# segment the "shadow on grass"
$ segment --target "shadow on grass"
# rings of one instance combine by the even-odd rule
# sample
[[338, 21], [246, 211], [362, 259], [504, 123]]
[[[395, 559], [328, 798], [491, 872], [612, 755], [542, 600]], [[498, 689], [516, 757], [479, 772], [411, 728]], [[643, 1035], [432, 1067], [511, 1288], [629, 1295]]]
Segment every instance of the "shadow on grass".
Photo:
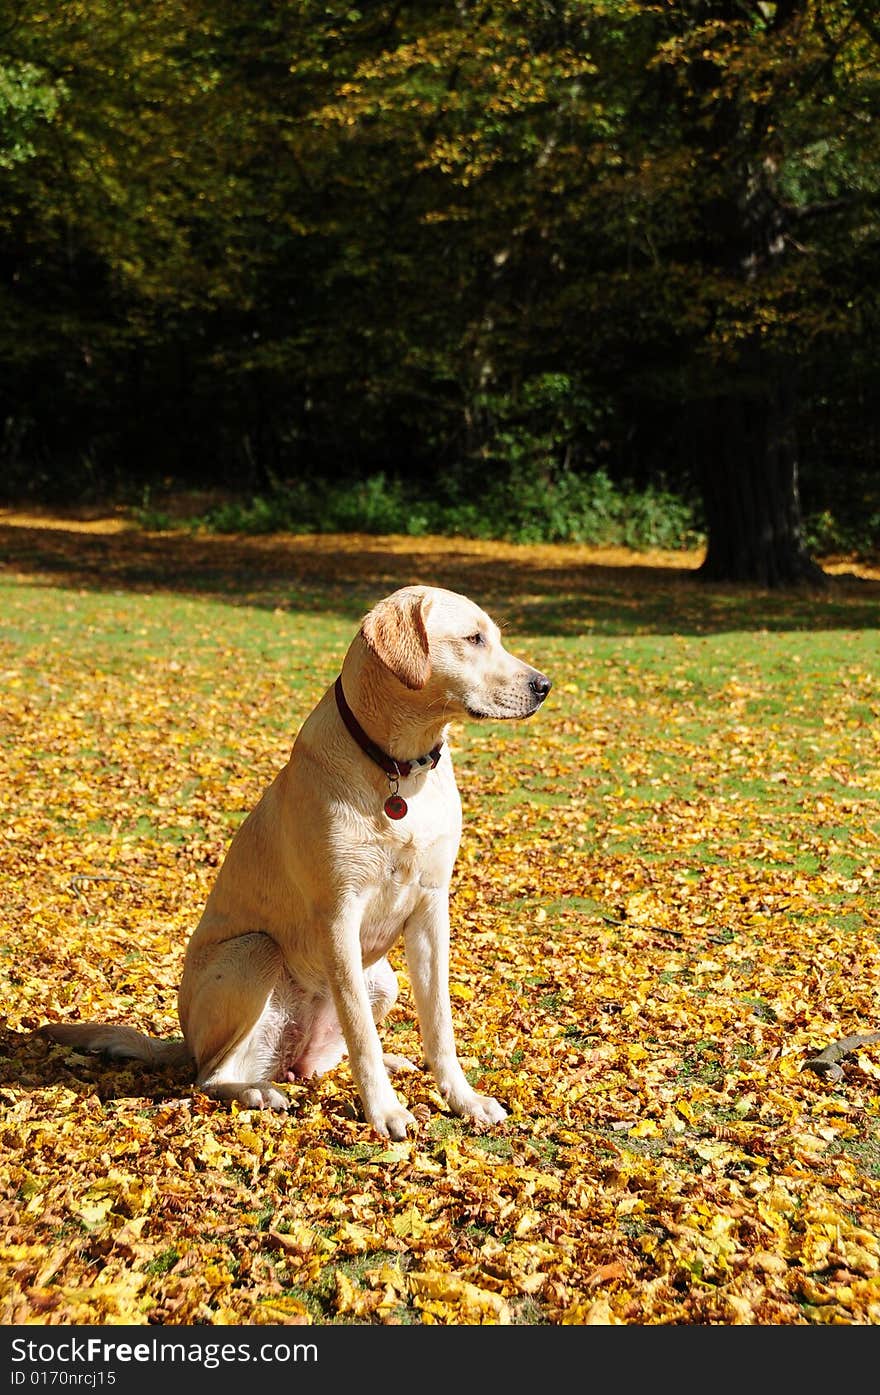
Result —
[[421, 582], [465, 592], [504, 621], [512, 631], [570, 636], [585, 634], [708, 634], [743, 629], [792, 630], [875, 629], [880, 623], [880, 581], [851, 574], [831, 576], [825, 591], [800, 590], [779, 592], [703, 583], [688, 560], [679, 567], [646, 564], [606, 565], [590, 561], [587, 549], [541, 547], [533, 549], [449, 539], [388, 539], [364, 535], [193, 536], [187, 533], [146, 533], [133, 528], [110, 532], [85, 531], [75, 526], [0, 524], [0, 566], [41, 583], [105, 592], [165, 592], [282, 610], [334, 612], [355, 623], [375, 601], [400, 585]]

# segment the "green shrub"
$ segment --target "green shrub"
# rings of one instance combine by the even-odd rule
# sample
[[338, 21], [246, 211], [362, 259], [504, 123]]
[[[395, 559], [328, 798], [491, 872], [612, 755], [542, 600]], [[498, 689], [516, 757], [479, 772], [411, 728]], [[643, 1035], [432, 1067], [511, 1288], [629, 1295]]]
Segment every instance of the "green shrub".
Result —
[[857, 525], [849, 521], [845, 521], [829, 508], [807, 516], [805, 524], [805, 534], [808, 547], [816, 555], [828, 557], [836, 554], [869, 558], [875, 557], [880, 549], [880, 509], [868, 514]]
[[[490, 479], [475, 498], [473, 483], [467, 490], [457, 477], [440, 478], [426, 488], [378, 473], [354, 484], [296, 481], [279, 487], [270, 494], [216, 505], [200, 517], [183, 520], [179, 526], [200, 527], [217, 533], [328, 532], [400, 533], [416, 536], [428, 533], [529, 543], [573, 542], [644, 549], [655, 547], [683, 550], [702, 541], [697, 507], [659, 483], [641, 489], [615, 482], [602, 470], [582, 475], [570, 470], [538, 472], [520, 461], [503, 474]], [[168, 516], [145, 504], [136, 514], [143, 526], [167, 527]]]
[[[662, 480], [640, 488], [629, 482], [615, 482], [602, 468], [586, 474], [564, 469], [540, 471], [522, 458], [504, 471], [487, 471], [488, 480], [478, 491], [473, 483], [466, 488], [457, 474], [436, 478], [430, 486], [407, 483], [379, 472], [355, 484], [300, 480], [278, 485], [272, 493], [216, 505], [199, 516], [178, 520], [152, 503], [148, 490], [135, 514], [142, 526], [159, 530], [175, 527], [202, 528], [215, 533], [332, 532], [399, 533], [418, 537], [427, 533], [528, 543], [576, 542], [599, 546], [624, 546], [637, 551], [653, 548], [684, 551], [705, 541], [700, 504], [674, 491]], [[805, 534], [809, 549], [817, 555], [876, 556], [880, 531], [880, 513], [873, 498], [867, 498], [868, 510], [857, 525], [839, 511], [826, 508], [806, 515]]]

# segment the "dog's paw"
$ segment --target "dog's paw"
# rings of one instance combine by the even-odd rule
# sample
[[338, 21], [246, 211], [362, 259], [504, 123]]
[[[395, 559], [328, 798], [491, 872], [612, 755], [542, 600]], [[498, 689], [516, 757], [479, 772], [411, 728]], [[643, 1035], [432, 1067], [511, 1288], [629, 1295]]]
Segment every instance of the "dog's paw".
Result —
[[500, 1123], [507, 1117], [507, 1111], [495, 1098], [473, 1092], [459, 1099], [450, 1098], [449, 1103], [455, 1113], [478, 1124], [489, 1125]]
[[392, 1073], [407, 1072], [413, 1072], [417, 1070], [417, 1066], [408, 1058], [404, 1056], [392, 1053], [383, 1053], [383, 1062], [387, 1070]]
[[417, 1129], [418, 1125], [417, 1121], [413, 1115], [401, 1105], [397, 1104], [386, 1109], [368, 1114], [368, 1121], [376, 1132], [382, 1137], [398, 1141], [406, 1139], [408, 1126]]
[[268, 1083], [261, 1083], [242, 1089], [237, 1098], [239, 1103], [243, 1108], [254, 1109], [272, 1109], [280, 1111], [288, 1111], [290, 1107], [290, 1101], [287, 1095]]

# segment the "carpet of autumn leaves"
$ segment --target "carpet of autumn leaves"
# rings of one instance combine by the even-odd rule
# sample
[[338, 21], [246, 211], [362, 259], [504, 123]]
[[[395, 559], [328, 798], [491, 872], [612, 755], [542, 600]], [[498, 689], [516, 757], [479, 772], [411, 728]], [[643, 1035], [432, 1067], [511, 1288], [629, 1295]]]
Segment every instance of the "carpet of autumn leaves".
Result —
[[[836, 576], [826, 594], [783, 596], [702, 587], [688, 561], [434, 539], [336, 537], [235, 539], [145, 534], [125, 524], [0, 515], [0, 876], [0, 973], [2, 977], [0, 1321], [13, 1324], [877, 1324], [880, 1311], [880, 1045], [855, 1048], [830, 1075], [804, 1067], [829, 1042], [877, 1029], [880, 985], [880, 746], [880, 573]], [[289, 1117], [232, 1108], [193, 1092], [185, 1074], [101, 1062], [31, 1036], [42, 1023], [83, 1019], [126, 1022], [162, 1036], [178, 1035], [174, 1000], [185, 947], [233, 830], [286, 758], [298, 725], [333, 677], [361, 614], [380, 596], [414, 579], [465, 591], [506, 624], [509, 646], [555, 679], [546, 708], [528, 724], [458, 726], [452, 736], [466, 825], [452, 891], [452, 992], [460, 1052], [471, 1079], [507, 1103], [509, 1120], [484, 1132], [450, 1117], [426, 1073], [396, 1082], [421, 1129], [402, 1144], [376, 1139], [363, 1123], [347, 1067], [291, 1090]], [[403, 956], [393, 953], [404, 990], [384, 1029], [387, 1048], [420, 1058]]]

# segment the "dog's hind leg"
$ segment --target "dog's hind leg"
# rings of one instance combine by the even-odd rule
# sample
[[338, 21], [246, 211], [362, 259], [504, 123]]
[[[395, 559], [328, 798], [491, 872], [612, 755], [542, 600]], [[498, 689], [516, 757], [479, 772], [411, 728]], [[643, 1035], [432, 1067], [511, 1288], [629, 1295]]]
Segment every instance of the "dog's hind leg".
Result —
[[197, 1066], [196, 1086], [217, 1099], [234, 1099], [246, 1107], [287, 1110], [289, 1098], [272, 1083], [281, 1074], [280, 1045], [284, 1021], [273, 1001], [273, 992], [283, 972], [283, 958], [277, 943], [265, 933], [256, 932], [194, 949], [186, 962], [180, 993], [180, 1015], [186, 1039]]
[[[399, 987], [397, 976], [387, 959], [383, 957], [364, 971], [374, 1021], [378, 1027], [398, 998]], [[411, 1072], [416, 1070], [414, 1063], [404, 1056], [398, 1054], [383, 1052], [383, 1062], [387, 1070], [392, 1073]]]

